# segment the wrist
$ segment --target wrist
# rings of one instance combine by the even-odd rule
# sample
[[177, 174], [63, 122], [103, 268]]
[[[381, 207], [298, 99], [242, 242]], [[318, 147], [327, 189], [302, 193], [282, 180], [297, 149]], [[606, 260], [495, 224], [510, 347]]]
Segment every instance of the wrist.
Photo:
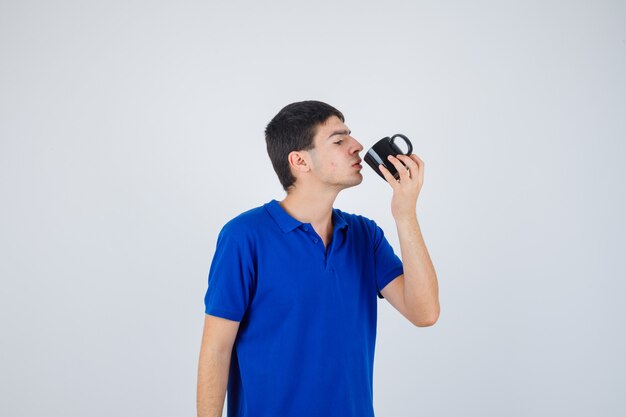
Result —
[[409, 227], [414, 225], [418, 225], [418, 222], [416, 212], [410, 212], [412, 213], [407, 213], [401, 214], [394, 216], [394, 219], [398, 227]]

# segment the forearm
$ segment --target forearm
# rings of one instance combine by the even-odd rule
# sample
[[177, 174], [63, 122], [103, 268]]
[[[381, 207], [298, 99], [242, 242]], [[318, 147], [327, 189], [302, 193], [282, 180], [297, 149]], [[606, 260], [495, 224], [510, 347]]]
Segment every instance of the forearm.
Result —
[[221, 417], [223, 410], [227, 387], [231, 355], [231, 351], [222, 351], [203, 346], [201, 350], [198, 371], [197, 396], [197, 417]]
[[438, 317], [440, 309], [439, 302], [437, 276], [424, 241], [416, 215], [410, 215], [396, 221], [404, 272], [404, 301], [407, 308], [415, 316], [415, 321], [427, 325], [434, 324]]

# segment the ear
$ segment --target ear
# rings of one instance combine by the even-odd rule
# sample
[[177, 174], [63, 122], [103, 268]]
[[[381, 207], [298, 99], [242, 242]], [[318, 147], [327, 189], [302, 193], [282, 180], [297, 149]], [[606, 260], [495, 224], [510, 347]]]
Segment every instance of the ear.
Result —
[[311, 169], [309, 163], [307, 159], [308, 155], [303, 152], [296, 151], [292, 151], [288, 156], [289, 166], [296, 172], [307, 172]]

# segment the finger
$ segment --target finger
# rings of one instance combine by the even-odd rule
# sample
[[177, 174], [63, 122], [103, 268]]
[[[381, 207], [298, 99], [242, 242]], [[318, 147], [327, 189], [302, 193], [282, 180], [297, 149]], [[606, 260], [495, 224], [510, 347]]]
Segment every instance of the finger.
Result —
[[415, 176], [416, 172], [417, 174], [420, 168], [418, 162], [411, 157], [407, 155], [398, 155], [397, 158], [400, 159], [409, 170], [409, 173], [411, 177]]
[[418, 171], [417, 176], [420, 182], [423, 183], [425, 164], [423, 160], [413, 153], [410, 158], [415, 161], [418, 165]]
[[393, 188], [397, 185], [397, 181], [395, 178], [384, 165], [380, 164], [379, 168], [385, 179]]
[[400, 176], [400, 179], [404, 179], [408, 180], [410, 175], [408, 171], [406, 166], [397, 158], [389, 154], [388, 159], [394, 166], [398, 172]]
[[411, 155], [407, 155], [401, 154], [396, 157], [399, 159], [406, 165], [417, 167], [419, 163], [419, 159], [414, 159], [418, 157], [417, 156], [413, 154]]
[[412, 154], [411, 153], [410, 158], [414, 161], [419, 165], [421, 165], [423, 164], [423, 160], [419, 158], [416, 154]]
[[419, 165], [420, 169], [423, 171], [425, 164], [423, 160], [416, 155], [412, 155]]

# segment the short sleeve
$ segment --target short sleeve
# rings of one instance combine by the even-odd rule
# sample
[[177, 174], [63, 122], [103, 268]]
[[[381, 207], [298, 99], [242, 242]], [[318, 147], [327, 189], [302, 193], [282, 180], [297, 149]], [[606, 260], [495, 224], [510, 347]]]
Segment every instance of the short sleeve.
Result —
[[393, 249], [385, 237], [382, 229], [372, 221], [372, 226], [374, 229], [374, 251], [375, 273], [378, 298], [384, 298], [380, 291], [390, 282], [399, 276], [403, 274], [403, 266], [399, 257], [395, 254]]
[[253, 291], [254, 269], [254, 259], [251, 241], [242, 233], [238, 233], [236, 229], [227, 224], [221, 231], [218, 237], [215, 253], [210, 268], [208, 278], [208, 286], [204, 301], [206, 314], [212, 315], [236, 321], [241, 321], [249, 305]]

